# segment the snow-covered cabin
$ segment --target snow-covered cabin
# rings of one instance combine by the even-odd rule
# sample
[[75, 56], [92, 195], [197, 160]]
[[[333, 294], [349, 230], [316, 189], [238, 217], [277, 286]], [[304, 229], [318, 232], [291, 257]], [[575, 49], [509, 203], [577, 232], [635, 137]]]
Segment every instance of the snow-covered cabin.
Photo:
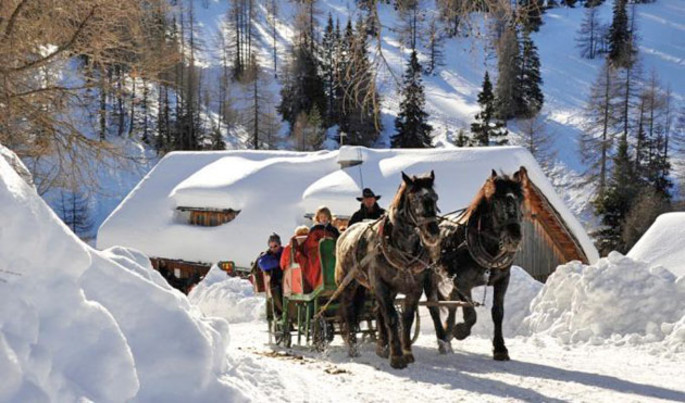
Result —
[[186, 276], [193, 271], [202, 271], [218, 261], [231, 261], [245, 269], [266, 246], [268, 236], [276, 231], [286, 243], [297, 225], [312, 224], [309, 219], [318, 207], [326, 204], [336, 216], [347, 218], [360, 207], [356, 200], [365, 186], [382, 196], [378, 203], [384, 208], [391, 201], [401, 181], [401, 171], [417, 175], [434, 169], [440, 209], [445, 213], [467, 206], [493, 169], [510, 175], [524, 165], [533, 184], [530, 191], [532, 213], [524, 228], [524, 243], [515, 262], [542, 281], [560, 264], [573, 260], [592, 263], [598, 259], [597, 251], [581, 225], [561, 200], [530, 153], [521, 147], [453, 148], [420, 150], [370, 149], [362, 147], [343, 147], [339, 150], [306, 153], [281, 151], [173, 152], [164, 157], [108, 217], [99, 229], [97, 243], [99, 249], [119, 245], [137, 248], [153, 258], [153, 263], [164, 265], [178, 276]]

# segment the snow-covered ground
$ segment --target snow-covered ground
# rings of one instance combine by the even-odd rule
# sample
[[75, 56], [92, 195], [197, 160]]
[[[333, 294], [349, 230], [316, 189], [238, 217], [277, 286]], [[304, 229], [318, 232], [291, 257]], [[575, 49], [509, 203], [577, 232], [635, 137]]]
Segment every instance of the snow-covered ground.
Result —
[[[438, 355], [429, 316], [424, 313], [422, 320], [422, 334], [413, 349], [417, 361], [404, 370], [391, 369], [386, 360], [375, 356], [373, 344], [363, 344], [359, 358], [349, 358], [338, 338], [324, 354], [297, 348], [285, 350], [268, 346], [264, 323], [232, 324], [229, 352], [235, 362], [230, 376], [237, 377], [236, 384], [249, 386], [251, 399], [257, 401], [325, 401], [406, 402], [464, 401], [473, 402], [500, 401], [515, 402], [614, 402], [685, 401], [685, 387], [682, 380], [685, 367], [682, 360], [667, 359], [628, 347], [602, 346], [569, 347], [548, 336], [506, 339], [512, 362], [496, 362], [491, 357], [492, 343], [487, 337], [473, 336], [463, 342], [453, 343], [454, 354]], [[486, 312], [478, 311], [484, 321], [490, 320]]]
[[96, 401], [101, 402], [136, 401], [458, 401], [685, 401], [685, 340], [685, 277], [678, 278], [665, 270], [614, 253], [589, 267], [574, 262], [560, 268], [543, 287], [519, 268], [514, 268], [505, 306], [504, 329], [512, 362], [492, 361], [488, 309], [479, 310], [480, 320], [472, 337], [463, 342], [453, 342], [454, 354], [439, 355], [429, 317], [422, 311], [422, 333], [413, 350], [417, 361], [405, 370], [395, 370], [373, 353], [373, 344], [362, 344], [360, 358], [349, 358], [339, 336], [323, 354], [300, 348], [284, 349], [268, 345], [262, 296], [253, 294], [247, 281], [227, 277], [216, 268], [187, 298], [169, 287], [139, 251], [117, 247], [98, 252], [82, 242], [65, 227], [31, 187], [0, 157], [0, 335], [0, 402]]
[[[438, 355], [432, 322], [426, 310], [421, 309], [421, 334], [413, 349], [417, 361], [404, 370], [393, 370], [386, 360], [375, 356], [373, 343], [363, 343], [360, 357], [350, 359], [339, 336], [322, 354], [303, 347], [286, 349], [268, 344], [266, 325], [260, 312], [251, 311], [253, 318], [242, 316], [231, 324], [231, 343], [229, 350], [234, 366], [231, 371], [232, 382], [250, 390], [249, 395], [252, 400], [273, 399], [287, 401], [562, 401], [606, 402], [685, 401], [685, 385], [682, 381], [685, 367], [685, 278], [678, 279], [659, 268], [650, 269], [644, 264], [618, 254], [613, 254], [590, 267], [572, 263], [560, 268], [543, 287], [520, 268], [514, 267], [505, 305], [504, 333], [512, 362], [499, 362], [492, 360], [492, 328], [489, 309], [478, 309], [479, 320], [471, 337], [462, 342], [452, 341], [453, 354]], [[240, 280], [221, 278], [219, 270], [208, 282], [211, 288], [197, 288], [190, 296], [191, 301], [201, 300], [205, 307], [221, 304], [231, 312], [241, 307], [234, 297], [247, 289], [232, 292], [233, 297], [225, 298]], [[224, 299], [208, 303], [212, 294], [218, 295], [217, 290], [223, 290]], [[474, 296], [481, 298], [481, 288], [474, 290]], [[491, 290], [488, 291], [487, 306], [491, 306]], [[255, 296], [244, 296], [252, 302]]]

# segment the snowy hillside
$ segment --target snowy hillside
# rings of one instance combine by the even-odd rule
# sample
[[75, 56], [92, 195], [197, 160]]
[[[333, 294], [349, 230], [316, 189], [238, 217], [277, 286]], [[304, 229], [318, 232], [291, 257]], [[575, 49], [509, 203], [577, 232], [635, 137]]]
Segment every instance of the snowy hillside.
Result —
[[[589, 87], [595, 79], [602, 59], [586, 60], [579, 56], [574, 39], [585, 9], [581, 7], [571, 9], [562, 7], [548, 10], [543, 15], [544, 25], [532, 37], [539, 49], [544, 83], [545, 106], [542, 112], [542, 119], [548, 121], [561, 160], [574, 170], [582, 170], [575, 143], [582, 121], [581, 113], [589, 93]], [[473, 19], [474, 33], [468, 37], [448, 39], [443, 47], [446, 54], [444, 65], [438, 68], [434, 76], [424, 76], [427, 106], [437, 145], [453, 137], [459, 128], [468, 129], [478, 108], [476, 100], [486, 68], [496, 78], [496, 55], [486, 37], [484, 25], [476, 15]], [[685, 82], [678, 78], [685, 74], [685, 66], [683, 50], [685, 4], [678, 0], [660, 0], [652, 4], [637, 4], [637, 23], [640, 35], [640, 54], [645, 72], [656, 71], [664, 85], [671, 87], [676, 103], [685, 101]], [[408, 50], [402, 47], [398, 32], [401, 22], [391, 5], [379, 4], [379, 15], [382, 26], [382, 56], [387, 63], [379, 59], [379, 83], [384, 112], [384, 134], [377, 146], [389, 146], [389, 136], [395, 131], [392, 122], [398, 110], [397, 84], [407, 64]], [[329, 13], [343, 25], [350, 17], [354, 22], [358, 12], [353, 1], [322, 0], [317, 2], [319, 13], [319, 22], [322, 27]], [[279, 3], [278, 45], [279, 63], [283, 63], [292, 33], [292, 24], [296, 11], [293, 3]], [[225, 1], [212, 0], [207, 9], [200, 8], [198, 17], [201, 23], [204, 37], [209, 39], [220, 26], [228, 7]], [[273, 71], [268, 23], [264, 12], [259, 18], [260, 59], [265, 69]], [[203, 59], [210, 68], [218, 69], [218, 55], [208, 46]], [[607, 1], [600, 8], [599, 18], [604, 23], [611, 22], [611, 2]], [[427, 20], [436, 12], [431, 1], [427, 1], [425, 7], [428, 11]], [[380, 59], [376, 42], [370, 44], [372, 57]]]
[[[553, 149], [557, 154], [555, 186], [570, 208], [588, 226], [592, 226], [592, 216], [587, 207], [590, 189], [571, 187], [585, 169], [580, 160], [577, 143], [584, 120], [582, 114], [591, 86], [601, 66], [601, 58], [590, 60], [581, 58], [574, 39], [585, 11], [584, 7], [570, 8], [561, 7], [548, 10], [543, 15], [544, 24], [532, 37], [539, 50], [545, 103], [539, 118], [553, 138]], [[481, 88], [484, 72], [488, 70], [495, 83], [497, 75], [497, 57], [487, 34], [488, 21], [478, 14], [473, 14], [469, 24], [472, 32], [444, 41], [444, 64], [436, 69], [433, 75], [424, 75], [427, 111], [430, 115], [429, 122], [433, 127], [434, 144], [439, 147], [454, 141], [460, 128], [468, 131], [478, 109], [477, 95]], [[641, 67], [645, 77], [655, 71], [663, 87], [670, 87], [677, 111], [685, 102], [685, 81], [679, 78], [685, 75], [685, 26], [682, 22], [685, 17], [685, 4], [678, 0], [660, 0], [652, 4], [636, 5]], [[377, 68], [377, 83], [381, 98], [383, 131], [375, 146], [388, 148], [394, 129], [393, 122], [399, 108], [398, 87], [407, 62], [408, 49], [402, 45], [400, 30], [402, 22], [391, 5], [379, 4], [379, 16], [382, 26], [380, 48], [374, 37], [370, 39], [369, 54]], [[216, 39], [218, 32], [227, 29], [225, 22], [230, 2], [221, 0], [208, 0], [195, 2], [199, 48], [196, 62], [209, 91], [216, 91], [220, 81], [222, 50]], [[115, 172], [111, 169], [95, 174], [104, 192], [91, 203], [94, 210], [93, 229], [97, 228], [112, 210], [156, 162], [156, 158], [141, 147], [128, 144], [127, 153], [137, 159], [153, 157], [127, 173]], [[274, 79], [272, 26], [269, 21], [269, 1], [257, 2], [255, 45], [260, 63], [265, 72], [265, 84], [271, 96], [271, 108], [280, 102], [280, 80]], [[276, 47], [278, 70], [286, 65], [292, 40], [297, 4], [291, 2], [277, 2]], [[360, 12], [352, 0], [321, 0], [317, 2], [319, 29], [323, 28], [329, 13], [344, 26], [348, 19], [356, 20]], [[233, 109], [239, 116], [246, 107], [248, 88], [233, 82], [229, 89]], [[228, 149], [250, 148], [247, 134], [239, 124], [226, 139]], [[292, 149], [294, 144], [287, 137], [287, 122], [280, 122], [278, 148]], [[598, 7], [600, 23], [609, 23], [611, 18], [611, 0]], [[422, 7], [426, 11], [424, 25], [437, 13], [432, 0], [426, 0]], [[519, 123], [510, 120], [511, 144], [522, 142], [517, 136]], [[420, 60], [425, 63], [428, 57], [424, 41], [419, 44]], [[54, 208], [58, 195], [50, 194], [45, 197]], [[329, 140], [324, 145], [330, 149], [338, 146]], [[205, 116], [211, 115], [213, 111], [205, 111]]]

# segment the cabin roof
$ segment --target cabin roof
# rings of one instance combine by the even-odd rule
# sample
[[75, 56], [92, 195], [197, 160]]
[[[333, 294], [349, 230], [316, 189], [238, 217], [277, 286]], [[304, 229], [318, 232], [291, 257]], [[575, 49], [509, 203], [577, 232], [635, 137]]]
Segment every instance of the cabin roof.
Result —
[[[597, 252], [581, 225], [559, 197], [530, 153], [521, 147], [453, 148], [421, 150], [378, 150], [361, 147], [344, 147], [340, 150], [308, 153], [272, 151], [176, 152], [168, 154], [150, 171], [103, 223], [98, 232], [97, 248], [121, 245], [136, 248], [151, 256], [181, 259], [211, 263], [221, 260], [234, 260], [238, 266], [247, 266], [266, 245], [269, 234], [277, 231], [285, 242], [291, 236], [295, 226], [310, 223], [304, 216], [322, 205], [328, 206], [334, 215], [349, 216], [360, 206], [357, 198], [365, 186], [384, 196], [378, 202], [383, 207], [387, 207], [401, 181], [401, 170], [412, 175], [434, 170], [436, 177], [436, 190], [439, 195], [438, 207], [445, 213], [467, 205], [493, 169], [510, 175], [524, 165], [544, 202], [562, 242], [572, 242], [590, 264], [599, 258]], [[179, 219], [177, 207], [187, 208], [231, 209], [242, 211], [232, 222], [216, 227], [194, 227]]]

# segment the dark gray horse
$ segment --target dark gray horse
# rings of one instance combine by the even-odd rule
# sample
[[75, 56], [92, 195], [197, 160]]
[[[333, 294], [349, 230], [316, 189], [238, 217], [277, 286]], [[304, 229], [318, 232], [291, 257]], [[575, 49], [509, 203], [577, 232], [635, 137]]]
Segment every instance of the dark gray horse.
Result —
[[[344, 287], [341, 296], [341, 308], [344, 336], [351, 356], [357, 355], [356, 338], [357, 316], [364, 304], [366, 290], [371, 291], [377, 301], [379, 334], [376, 351], [379, 356], [390, 359], [391, 367], [403, 368], [413, 361], [410, 332], [414, 317], [432, 259], [439, 245], [440, 235], [436, 217], [438, 196], [433, 188], [434, 176], [432, 172], [428, 175], [409, 177], [402, 172], [403, 181], [385, 216], [372, 223], [358, 223], [347, 229], [338, 239], [336, 251], [336, 282]], [[406, 295], [400, 324], [394, 302], [398, 292]], [[402, 331], [400, 338], [399, 327]]]
[[429, 308], [435, 326], [440, 352], [445, 353], [450, 350], [449, 342], [452, 336], [461, 341], [469, 336], [477, 317], [471, 289], [478, 286], [494, 286], [493, 306], [491, 312], [494, 325], [494, 336], [493, 343], [495, 360], [509, 360], [508, 350], [505, 345], [502, 333], [503, 307], [505, 294], [509, 283], [511, 264], [522, 238], [521, 226], [522, 206], [526, 199], [526, 191], [528, 178], [526, 169], [522, 167], [511, 177], [497, 174], [494, 170], [463, 215], [456, 222], [445, 220], [440, 223], [441, 233], [441, 252], [439, 264], [450, 280], [447, 285], [437, 270], [433, 271], [426, 284], [427, 300], [440, 300], [461, 301], [471, 305], [462, 307], [464, 322], [455, 325], [456, 308], [449, 308], [447, 320], [444, 326], [441, 321], [439, 309], [435, 307]]

